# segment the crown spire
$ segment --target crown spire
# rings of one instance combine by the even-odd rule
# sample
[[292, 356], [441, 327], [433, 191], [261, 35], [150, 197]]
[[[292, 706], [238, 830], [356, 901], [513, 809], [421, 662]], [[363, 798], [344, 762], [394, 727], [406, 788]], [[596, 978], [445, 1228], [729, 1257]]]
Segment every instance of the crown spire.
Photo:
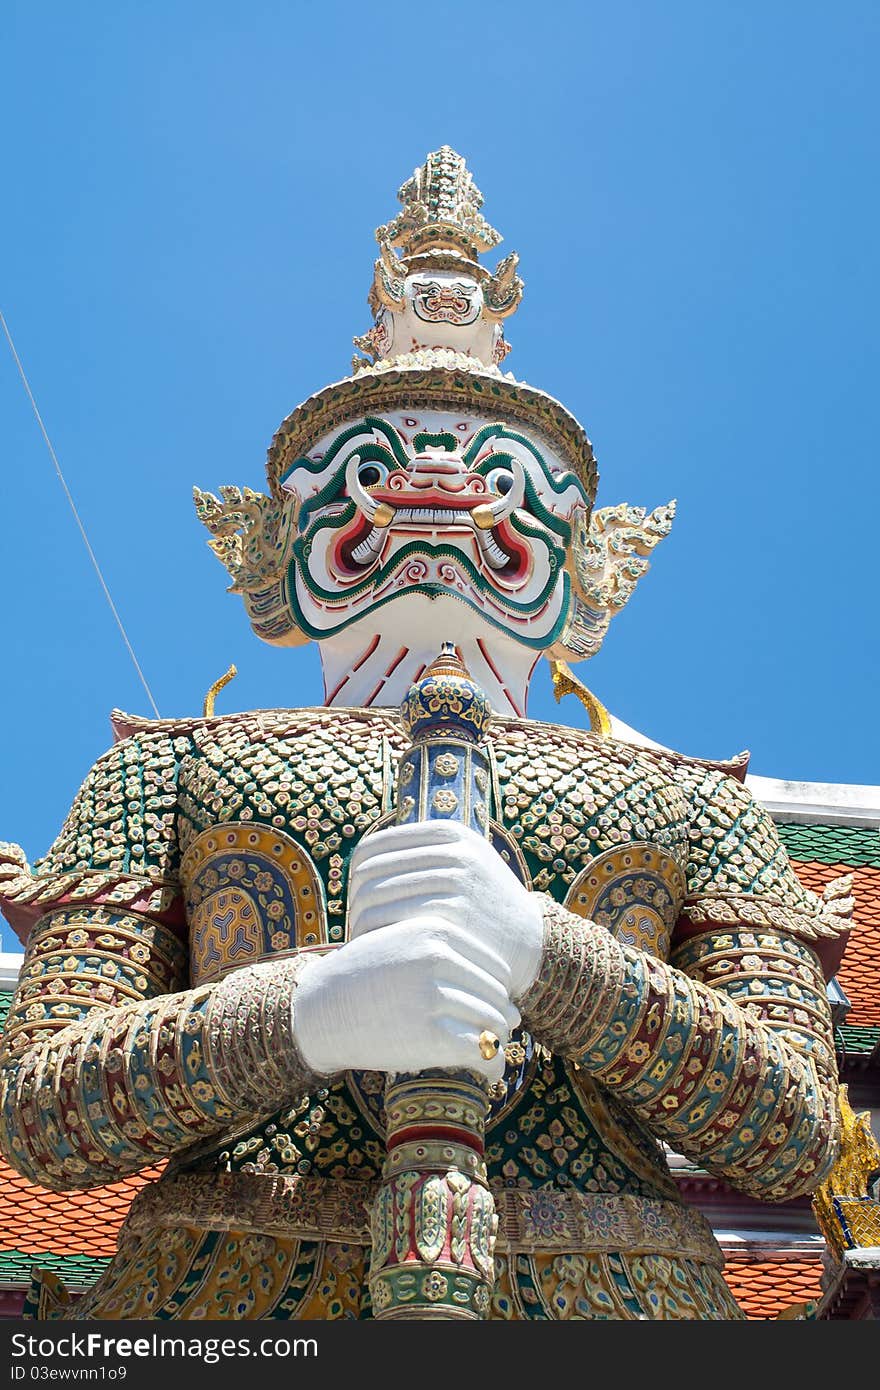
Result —
[[[483, 197], [461, 155], [445, 145], [429, 155], [397, 192], [402, 208], [396, 217], [375, 231], [380, 250], [368, 299], [374, 318], [373, 328], [353, 341], [375, 362], [399, 360], [402, 355], [442, 349], [494, 368], [508, 352], [501, 321], [516, 311], [524, 286], [516, 271], [519, 257], [513, 252], [502, 260], [493, 272], [479, 262], [479, 255], [496, 247], [503, 238], [480, 213]], [[355, 370], [360, 370], [365, 360], [355, 361]]]
[[377, 230], [377, 239], [401, 250], [404, 260], [425, 253], [449, 251], [471, 260], [498, 245], [503, 238], [479, 212], [484, 200], [463, 158], [445, 144], [439, 150], [429, 154], [425, 161], [401, 187], [397, 195], [403, 209], [393, 220]]

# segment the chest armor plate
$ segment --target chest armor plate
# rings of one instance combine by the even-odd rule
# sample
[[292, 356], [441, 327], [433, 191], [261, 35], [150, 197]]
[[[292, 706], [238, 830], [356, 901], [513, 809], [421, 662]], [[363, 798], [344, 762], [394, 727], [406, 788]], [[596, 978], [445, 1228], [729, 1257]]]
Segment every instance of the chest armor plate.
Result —
[[[272, 956], [331, 948], [346, 939], [346, 877], [352, 850], [363, 835], [393, 820], [397, 761], [405, 746], [394, 711], [322, 710], [275, 716], [268, 728], [266, 715], [202, 733], [199, 752], [181, 768], [182, 877], [190, 939], [191, 979], [197, 985]], [[491, 732], [492, 842], [527, 887], [546, 892], [640, 948], [664, 958], [684, 894], [687, 813], [684, 798], [661, 765], [629, 747], [575, 731], [532, 721], [497, 719]]]
[[[198, 734], [198, 751], [180, 767], [182, 870], [194, 984], [214, 980], [242, 966], [291, 952], [332, 949], [346, 938], [347, 875], [351, 853], [362, 836], [394, 821], [397, 762], [406, 745], [394, 711], [318, 711], [240, 719]], [[543, 891], [645, 950], [664, 957], [683, 897], [687, 841], [686, 803], [666, 768], [631, 748], [573, 730], [531, 721], [497, 719], [491, 735], [490, 840], [525, 886]], [[576, 1186], [590, 1178], [592, 1161], [604, 1171], [621, 1162], [629, 1174], [649, 1174], [653, 1192], [661, 1179], [653, 1143], [637, 1154], [618, 1123], [579, 1073], [567, 1076], [564, 1066], [517, 1029], [507, 1049], [506, 1087], [490, 1118], [493, 1172], [517, 1171], [511, 1182], [539, 1182], [547, 1155], [534, 1143], [524, 1105], [558, 1105], [559, 1145], [576, 1141], [575, 1157], [585, 1171], [571, 1176]], [[304, 1111], [231, 1144], [233, 1166], [269, 1165], [354, 1174], [380, 1165], [384, 1131], [381, 1076], [352, 1072]]]

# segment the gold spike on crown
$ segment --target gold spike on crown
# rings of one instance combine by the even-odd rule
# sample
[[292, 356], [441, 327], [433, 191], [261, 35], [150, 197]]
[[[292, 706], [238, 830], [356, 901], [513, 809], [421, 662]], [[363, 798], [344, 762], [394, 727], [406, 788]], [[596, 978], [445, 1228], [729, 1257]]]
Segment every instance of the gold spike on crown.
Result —
[[427, 156], [426, 160], [400, 188], [398, 197], [403, 206], [402, 211], [390, 222], [377, 230], [377, 240], [399, 249], [407, 262], [426, 253], [447, 251], [475, 262], [479, 254], [497, 246], [503, 238], [480, 213], [483, 197], [466, 166], [465, 159], [446, 145]]

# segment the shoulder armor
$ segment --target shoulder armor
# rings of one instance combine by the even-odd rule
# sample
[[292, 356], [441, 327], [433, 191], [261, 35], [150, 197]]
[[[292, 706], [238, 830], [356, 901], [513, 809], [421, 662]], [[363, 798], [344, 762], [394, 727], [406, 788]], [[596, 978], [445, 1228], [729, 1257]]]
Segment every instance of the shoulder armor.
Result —
[[38, 919], [57, 908], [94, 905], [127, 909], [172, 920], [177, 912], [177, 782], [179, 763], [192, 742], [174, 721], [143, 720], [97, 759], [80, 788], [52, 847], [30, 867], [21, 848], [7, 843], [0, 848], [0, 910], [23, 942]]

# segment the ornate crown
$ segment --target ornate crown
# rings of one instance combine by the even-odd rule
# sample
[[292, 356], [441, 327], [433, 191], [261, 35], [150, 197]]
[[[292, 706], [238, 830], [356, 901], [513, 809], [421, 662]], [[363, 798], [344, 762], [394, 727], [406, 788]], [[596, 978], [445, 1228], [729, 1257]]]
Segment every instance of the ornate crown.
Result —
[[[523, 282], [516, 273], [519, 258], [514, 252], [504, 258], [493, 272], [479, 262], [478, 255], [497, 246], [503, 238], [480, 213], [484, 199], [462, 157], [447, 145], [431, 153], [397, 192], [403, 209], [395, 218], [375, 231], [381, 253], [375, 264], [369, 303], [375, 317], [385, 308], [398, 313], [404, 298], [404, 281], [408, 275], [449, 271], [470, 278], [482, 287], [484, 317], [497, 323], [514, 312], [522, 298]], [[381, 349], [375, 351], [368, 334], [354, 342], [375, 356], [381, 356]]]
[[465, 159], [446, 145], [428, 155], [425, 161], [399, 189], [398, 198], [404, 209], [391, 221], [376, 230], [377, 241], [400, 249], [404, 260], [427, 253], [446, 250], [475, 262], [480, 253], [494, 248], [503, 238], [480, 214], [483, 197], [466, 166]]

